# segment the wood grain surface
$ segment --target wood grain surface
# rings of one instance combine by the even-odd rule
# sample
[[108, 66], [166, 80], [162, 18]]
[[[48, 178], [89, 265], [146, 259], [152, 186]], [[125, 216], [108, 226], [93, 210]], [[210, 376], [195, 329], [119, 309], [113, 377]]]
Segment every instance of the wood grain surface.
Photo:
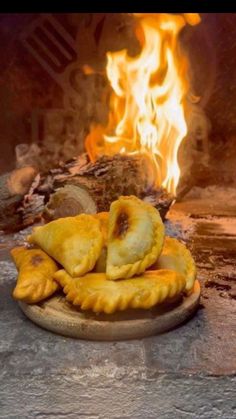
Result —
[[103, 341], [135, 339], [162, 333], [174, 328], [185, 321], [192, 316], [197, 309], [200, 298], [200, 284], [196, 280], [192, 294], [168, 305], [162, 305], [152, 310], [129, 310], [111, 315], [97, 315], [93, 313], [80, 311], [68, 303], [62, 295], [57, 295], [40, 304], [30, 305], [19, 301], [20, 307], [28, 318], [38, 325], [53, 332], [63, 335], [80, 339]]

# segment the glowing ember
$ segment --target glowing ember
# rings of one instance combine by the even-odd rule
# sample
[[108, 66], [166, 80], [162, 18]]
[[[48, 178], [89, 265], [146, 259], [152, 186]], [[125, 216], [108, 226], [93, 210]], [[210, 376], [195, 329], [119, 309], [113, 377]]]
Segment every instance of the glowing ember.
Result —
[[93, 127], [86, 140], [86, 148], [92, 161], [103, 154], [112, 155], [119, 152], [128, 154], [139, 153], [146, 156], [152, 162], [151, 166], [156, 185], [165, 187], [169, 192], [175, 193], [180, 174], [178, 163], [178, 149], [187, 132], [187, 128], [184, 115], [185, 101], [189, 89], [187, 75], [187, 59], [179, 48], [178, 37], [180, 30], [188, 23], [193, 25], [201, 21], [198, 14], [175, 15], [171, 14], [134, 14], [136, 21], [136, 36], [141, 46], [141, 51], [139, 55], [134, 57], [129, 56], [127, 50], [107, 53], [107, 76], [113, 89], [110, 101], [109, 121], [107, 127], [97, 126]]

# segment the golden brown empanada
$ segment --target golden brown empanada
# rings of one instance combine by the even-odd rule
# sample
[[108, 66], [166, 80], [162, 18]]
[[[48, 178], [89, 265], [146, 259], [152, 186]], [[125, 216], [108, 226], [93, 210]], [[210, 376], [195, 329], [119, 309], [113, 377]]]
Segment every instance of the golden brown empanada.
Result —
[[184, 275], [186, 279], [186, 290], [188, 291], [192, 289], [196, 278], [196, 266], [193, 258], [190, 252], [185, 245], [178, 241], [177, 239], [165, 236], [165, 239], [163, 249], [161, 254], [155, 263], [151, 267], [151, 269], [170, 269], [180, 273]]
[[95, 272], [100, 273], [104, 273], [106, 272], [107, 254], [107, 246], [103, 246], [102, 250], [93, 270]]
[[104, 312], [108, 314], [132, 308], [148, 309], [156, 305], [161, 303], [167, 299], [175, 297], [184, 290], [186, 282], [184, 276], [176, 272], [169, 270], [147, 271], [139, 277], [117, 281], [113, 281], [107, 280], [106, 274], [100, 273], [89, 273], [82, 277], [74, 278], [67, 274], [65, 270], [61, 270], [55, 273], [54, 277], [63, 288], [67, 300], [73, 304], [81, 307], [82, 310], [92, 310], [95, 312]]
[[12, 257], [19, 272], [16, 286], [13, 291], [13, 297], [18, 300], [21, 300], [29, 304], [36, 303], [50, 296], [59, 288], [57, 282], [53, 278], [53, 274], [59, 269], [56, 263], [44, 252], [40, 249], [28, 249], [24, 247], [18, 247], [11, 250]]
[[29, 243], [37, 244], [40, 247], [62, 265], [71, 276], [75, 276], [82, 275], [93, 269], [102, 249], [103, 243], [103, 238], [100, 226], [100, 221], [91, 215], [85, 214], [81, 214], [74, 217], [68, 217], [55, 220], [43, 226], [35, 227], [32, 234], [28, 239]]
[[135, 275], [143, 272], [156, 261], [162, 250], [164, 239], [164, 225], [158, 211], [152, 205], [141, 200], [134, 196], [123, 196], [111, 204], [109, 216], [107, 265], [106, 272], [108, 279], [115, 280], [121, 278], [129, 278]]
[[108, 226], [109, 212], [100, 212], [98, 213], [93, 215], [94, 217], [100, 221], [100, 226], [104, 240], [104, 243], [107, 244], [108, 234]]
[[107, 252], [108, 229], [108, 219], [109, 213], [107, 212], [101, 212], [94, 215], [94, 217], [98, 219], [100, 221], [100, 225], [104, 241], [102, 250], [96, 263], [94, 269], [95, 272], [106, 272]]

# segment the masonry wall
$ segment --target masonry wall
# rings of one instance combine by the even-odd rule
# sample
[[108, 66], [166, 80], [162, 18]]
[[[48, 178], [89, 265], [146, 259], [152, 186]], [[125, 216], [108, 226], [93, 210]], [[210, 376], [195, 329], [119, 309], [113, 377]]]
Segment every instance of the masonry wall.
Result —
[[[133, 34], [132, 18], [126, 14], [89, 14], [40, 15], [36, 14], [1, 14], [0, 19], [0, 146], [0, 171], [4, 172], [18, 166], [33, 162], [40, 167], [48, 168], [59, 161], [67, 159], [83, 151], [83, 143], [91, 122], [106, 120], [109, 91], [104, 71], [107, 51], [115, 51], [129, 46], [130, 53], [135, 54], [139, 48]], [[224, 181], [231, 182], [235, 176], [234, 169], [236, 156], [235, 145], [236, 117], [236, 74], [234, 70], [236, 57], [236, 14], [203, 14], [201, 24], [195, 27], [187, 27], [182, 34], [182, 44], [188, 52], [192, 68], [191, 77], [194, 94], [202, 99], [193, 107], [189, 125], [189, 135], [180, 152], [180, 160], [186, 161], [186, 154], [189, 161], [186, 171], [191, 170], [191, 161], [197, 158], [200, 164], [211, 164], [213, 177], [217, 171], [221, 180], [223, 171], [228, 173], [223, 176]], [[47, 38], [48, 31], [58, 44], [58, 50], [49, 51], [50, 56], [47, 60], [49, 42]], [[88, 65], [96, 70], [96, 74], [84, 74], [84, 65]], [[45, 53], [41, 55], [38, 43], [43, 46]]]

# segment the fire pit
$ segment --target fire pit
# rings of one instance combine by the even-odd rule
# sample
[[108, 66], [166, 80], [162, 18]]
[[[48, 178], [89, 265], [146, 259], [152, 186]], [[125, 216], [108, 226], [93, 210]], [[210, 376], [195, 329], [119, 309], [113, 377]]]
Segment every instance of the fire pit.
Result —
[[[20, 41], [14, 45], [19, 56], [27, 51], [25, 72], [43, 71], [46, 79], [45, 85], [59, 85], [63, 92], [63, 99], [45, 91], [57, 103], [49, 110], [46, 105], [31, 108], [33, 141], [26, 144], [16, 144], [16, 164], [12, 171], [2, 170], [0, 182], [2, 192], [0, 223], [2, 231], [0, 247], [2, 274], [2, 303], [0, 356], [4, 361], [2, 373], [1, 412], [5, 417], [44, 415], [79, 415], [112, 417], [175, 417], [234, 418], [235, 344], [234, 322], [235, 306], [235, 205], [233, 140], [220, 143], [217, 150], [211, 151], [210, 120], [215, 137], [222, 131], [212, 112], [207, 119], [204, 108], [210, 99], [205, 94], [202, 104], [197, 97], [190, 94], [189, 66], [193, 63], [188, 45], [195, 45], [197, 53], [201, 55], [192, 36], [201, 40], [216, 17], [198, 15], [113, 16], [109, 23], [105, 15], [96, 14], [89, 16], [81, 14], [77, 17], [46, 15], [14, 18], [20, 27]], [[165, 334], [137, 341], [104, 343], [80, 341], [60, 337], [38, 328], [25, 317], [11, 297], [17, 273], [9, 257], [9, 249], [24, 242], [32, 225], [79, 213], [94, 213], [108, 210], [111, 202], [121, 195], [135, 195], [156, 207], [164, 220], [167, 234], [187, 244], [195, 259], [202, 291], [201, 304], [197, 314], [186, 324]], [[53, 56], [53, 66], [41, 52], [40, 47], [52, 45], [47, 40], [51, 33], [60, 35], [64, 40], [54, 51], [61, 50], [61, 63]], [[18, 85], [19, 92], [22, 65], [18, 58], [12, 70], [6, 69], [5, 76]], [[116, 23], [119, 39], [109, 54], [105, 73], [104, 57], [109, 48], [108, 41], [111, 28]], [[104, 106], [103, 113], [91, 107], [92, 95], [89, 100], [86, 96], [99, 93], [98, 108]], [[82, 27], [88, 42], [94, 42], [92, 58], [88, 55], [87, 46], [77, 25]], [[220, 145], [231, 152], [225, 153], [225, 163], [219, 161]], [[6, 15], [1, 23], [7, 28], [10, 17]], [[86, 82], [97, 79], [98, 89]], [[18, 388], [22, 382], [24, 386], [22, 394], [18, 396]], [[79, 45], [82, 45], [83, 60], [79, 58]], [[132, 52], [123, 51], [127, 45], [127, 41]], [[112, 389], [107, 403], [107, 388]], [[179, 49], [179, 37], [184, 48]], [[58, 401], [51, 403], [59, 393]], [[209, 110], [216, 106], [210, 102]], [[16, 402], [11, 403], [12, 393]], [[229, 138], [233, 138], [233, 126]], [[84, 108], [89, 102], [90, 110]], [[204, 80], [199, 76], [204, 87]]]

